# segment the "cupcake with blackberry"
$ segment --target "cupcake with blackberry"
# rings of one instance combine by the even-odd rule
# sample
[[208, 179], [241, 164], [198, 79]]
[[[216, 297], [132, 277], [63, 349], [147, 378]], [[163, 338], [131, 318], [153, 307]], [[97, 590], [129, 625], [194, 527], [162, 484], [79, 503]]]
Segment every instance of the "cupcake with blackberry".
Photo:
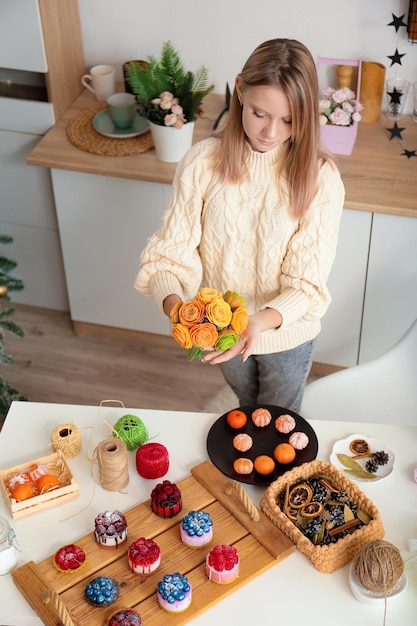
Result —
[[106, 626], [142, 626], [142, 620], [139, 614], [134, 609], [128, 608], [124, 608], [118, 610], [111, 614], [109, 618], [107, 619]]
[[169, 480], [165, 480], [161, 483], [158, 483], [151, 493], [151, 510], [157, 515], [164, 518], [170, 518], [179, 513], [182, 509], [182, 496], [180, 490], [175, 483], [171, 483]]
[[98, 515], [95, 519], [95, 527], [94, 534], [96, 541], [101, 547], [115, 549], [127, 540], [127, 522], [125, 517], [119, 510], [110, 511], [106, 510]]

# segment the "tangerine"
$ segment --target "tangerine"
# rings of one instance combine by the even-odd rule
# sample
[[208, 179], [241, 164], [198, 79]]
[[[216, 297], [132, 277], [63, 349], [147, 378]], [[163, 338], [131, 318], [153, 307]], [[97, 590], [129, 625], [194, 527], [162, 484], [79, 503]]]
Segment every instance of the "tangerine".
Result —
[[260, 455], [255, 458], [254, 463], [254, 467], [256, 471], [260, 474], [264, 475], [268, 475], [272, 473], [275, 468], [275, 463], [271, 456], [265, 455]]
[[247, 416], [242, 410], [236, 409], [228, 412], [227, 417], [227, 421], [228, 425], [235, 429], [241, 428], [246, 425], [247, 420]]
[[61, 485], [59, 479], [55, 475], [51, 474], [45, 474], [39, 478], [37, 483], [37, 487], [40, 493], [46, 493], [52, 490], [59, 488]]
[[34, 491], [30, 484], [26, 483], [20, 483], [15, 485], [15, 487], [11, 490], [11, 494], [13, 498], [17, 501], [21, 501], [26, 500], [34, 496]]
[[278, 463], [283, 464], [289, 464], [295, 459], [296, 453], [295, 449], [288, 443], [280, 443], [275, 447], [274, 452], [274, 457]]

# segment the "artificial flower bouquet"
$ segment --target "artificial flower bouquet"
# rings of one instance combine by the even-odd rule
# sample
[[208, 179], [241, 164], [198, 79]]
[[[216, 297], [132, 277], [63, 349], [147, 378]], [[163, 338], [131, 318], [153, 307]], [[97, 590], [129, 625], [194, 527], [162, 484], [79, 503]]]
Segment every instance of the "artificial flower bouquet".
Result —
[[188, 350], [188, 357], [190, 361], [196, 358], [202, 359], [203, 350], [211, 348], [217, 351], [226, 351], [236, 344], [240, 336], [246, 329], [248, 325], [248, 314], [243, 297], [235, 292], [227, 290], [224, 294], [213, 288], [202, 288], [196, 295], [194, 299], [184, 302], [180, 301], [174, 304], [170, 313], [170, 320], [172, 324], [172, 335], [179, 345], [184, 349]]
[[339, 89], [335, 89], [331, 87], [326, 87], [322, 92], [323, 98], [319, 101], [320, 123], [322, 126], [328, 124], [340, 126], [349, 126], [361, 120], [361, 116], [360, 112], [364, 107], [359, 101], [355, 99], [355, 93], [347, 87]]

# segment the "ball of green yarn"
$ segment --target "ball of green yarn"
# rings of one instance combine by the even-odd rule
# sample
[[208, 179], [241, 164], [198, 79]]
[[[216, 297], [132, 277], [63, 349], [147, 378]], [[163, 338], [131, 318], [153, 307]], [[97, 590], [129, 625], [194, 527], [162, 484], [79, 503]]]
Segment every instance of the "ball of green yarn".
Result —
[[140, 418], [131, 414], [127, 414], [120, 418], [113, 427], [116, 432], [118, 437], [124, 441], [128, 450], [132, 451], [138, 448], [146, 442], [148, 438], [148, 432], [146, 426]]

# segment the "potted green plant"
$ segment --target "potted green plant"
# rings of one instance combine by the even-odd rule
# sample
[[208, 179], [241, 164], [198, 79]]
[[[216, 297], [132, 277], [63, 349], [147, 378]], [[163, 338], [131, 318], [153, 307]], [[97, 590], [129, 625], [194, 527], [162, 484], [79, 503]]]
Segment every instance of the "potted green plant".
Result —
[[[198, 116], [203, 98], [215, 87], [208, 84], [208, 69], [203, 65], [196, 72], [187, 71], [178, 52], [169, 40], [163, 44], [160, 60], [150, 54], [146, 62], [131, 61], [124, 64], [124, 73], [126, 81], [132, 93], [136, 96], [138, 104], [138, 112], [149, 120], [158, 158], [168, 161], [178, 161], [191, 145], [194, 123]], [[177, 149], [173, 149], [170, 154], [166, 155], [159, 151], [161, 134], [166, 135], [173, 141]], [[187, 135], [184, 146], [180, 144], [183, 135]]]

